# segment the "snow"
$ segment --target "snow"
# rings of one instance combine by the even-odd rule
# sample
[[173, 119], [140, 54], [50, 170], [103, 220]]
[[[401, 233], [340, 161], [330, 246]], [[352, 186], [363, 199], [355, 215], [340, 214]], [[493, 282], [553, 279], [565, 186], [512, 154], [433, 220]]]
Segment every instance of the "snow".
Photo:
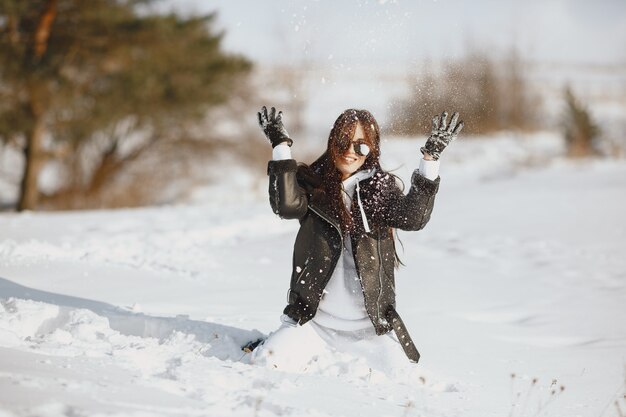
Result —
[[[404, 248], [399, 255], [406, 265], [397, 272], [398, 309], [422, 355], [419, 366], [408, 364], [385, 366], [374, 357], [348, 352], [326, 352], [304, 368], [282, 369], [251, 362], [239, 346], [278, 329], [291, 269], [291, 250], [298, 223], [278, 220], [256, 188], [237, 201], [228, 180], [196, 194], [192, 204], [128, 210], [77, 212], [0, 214], [0, 416], [299, 416], [616, 416], [613, 404], [626, 391], [626, 260], [625, 256], [626, 166], [623, 160], [564, 161], [561, 140], [549, 133], [530, 135], [503, 133], [491, 138], [462, 138], [445, 151], [441, 166], [442, 182], [431, 221], [422, 232], [400, 232]], [[417, 167], [422, 139], [385, 139], [382, 161], [408, 184], [412, 170]], [[232, 173], [242, 192], [248, 192], [242, 184], [256, 184]]]

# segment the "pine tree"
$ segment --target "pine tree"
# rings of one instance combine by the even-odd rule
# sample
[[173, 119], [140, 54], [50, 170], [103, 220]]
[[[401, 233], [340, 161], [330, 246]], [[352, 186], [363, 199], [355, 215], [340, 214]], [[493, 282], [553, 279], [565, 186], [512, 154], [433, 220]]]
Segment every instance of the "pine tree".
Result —
[[[222, 35], [212, 31], [215, 15], [184, 17], [175, 14], [161, 15], [149, 11], [152, 0], [0, 0], [0, 140], [15, 144], [23, 149], [25, 162], [20, 191], [18, 209], [37, 209], [39, 200], [38, 181], [43, 164], [51, 159], [63, 159], [79, 166], [82, 162], [72, 157], [98, 139], [99, 155], [91, 165], [89, 174], [73, 179], [75, 186], [88, 190], [96, 189], [109, 179], [120, 165], [130, 162], [156, 143], [181, 135], [205, 115], [208, 109], [227, 100], [232, 87], [249, 71], [251, 64], [245, 58], [227, 54], [221, 50]], [[142, 132], [147, 139], [130, 151], [121, 152], [125, 141], [134, 132]]]

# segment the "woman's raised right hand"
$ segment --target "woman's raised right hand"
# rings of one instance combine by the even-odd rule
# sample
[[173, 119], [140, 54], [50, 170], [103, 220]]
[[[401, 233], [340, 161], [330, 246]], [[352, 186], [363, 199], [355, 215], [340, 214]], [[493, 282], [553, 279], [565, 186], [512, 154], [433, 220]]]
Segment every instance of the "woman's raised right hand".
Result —
[[282, 111], [279, 111], [276, 115], [276, 109], [272, 106], [268, 115], [267, 106], [263, 106], [260, 112], [257, 113], [259, 125], [270, 142], [273, 148], [282, 143], [287, 143], [290, 147], [293, 143], [293, 142], [284, 126], [282, 122]]

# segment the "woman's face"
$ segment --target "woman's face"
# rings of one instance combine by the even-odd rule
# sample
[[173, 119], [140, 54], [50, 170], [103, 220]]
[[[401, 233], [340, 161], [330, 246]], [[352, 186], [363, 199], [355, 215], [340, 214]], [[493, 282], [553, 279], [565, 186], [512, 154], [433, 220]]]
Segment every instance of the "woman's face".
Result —
[[[345, 180], [358, 170], [364, 163], [367, 157], [364, 155], [360, 155], [355, 152], [354, 146], [351, 144], [346, 151], [335, 160], [335, 165], [342, 175], [342, 180]], [[360, 122], [357, 122], [356, 128], [351, 142], [365, 141], [365, 134]]]

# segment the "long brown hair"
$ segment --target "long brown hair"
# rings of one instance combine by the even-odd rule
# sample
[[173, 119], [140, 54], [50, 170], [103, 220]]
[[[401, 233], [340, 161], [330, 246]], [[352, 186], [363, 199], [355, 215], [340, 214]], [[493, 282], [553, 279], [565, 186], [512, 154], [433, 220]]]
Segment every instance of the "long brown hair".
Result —
[[[348, 109], [343, 112], [336, 120], [328, 138], [326, 151], [315, 161], [310, 166], [302, 165], [302, 174], [306, 175], [314, 188], [324, 194], [332, 216], [338, 221], [344, 234], [354, 231], [352, 217], [346, 208], [342, 196], [342, 174], [335, 165], [335, 160], [343, 154], [340, 143], [346, 136], [351, 142], [358, 123], [362, 126], [366, 142], [370, 148], [370, 152], [360, 170], [375, 168], [379, 171], [382, 171], [379, 160], [380, 156], [380, 129], [373, 115], [368, 110]], [[392, 240], [395, 255], [394, 264], [397, 269], [402, 263], [397, 253], [395, 243], [395, 234], [392, 227], [387, 231]], [[397, 180], [401, 180], [394, 175], [389, 173]]]
[[364, 132], [364, 138], [370, 149], [365, 161], [359, 170], [374, 168], [380, 168], [379, 160], [380, 154], [380, 129], [373, 115], [368, 110], [348, 109], [343, 112], [336, 120], [328, 138], [327, 149], [316, 161], [311, 164], [310, 168], [321, 180], [320, 186], [326, 195], [332, 214], [340, 224], [343, 232], [347, 234], [352, 228], [352, 217], [344, 205], [342, 195], [342, 175], [334, 163], [344, 153], [339, 143], [346, 138], [351, 142], [359, 122]]

